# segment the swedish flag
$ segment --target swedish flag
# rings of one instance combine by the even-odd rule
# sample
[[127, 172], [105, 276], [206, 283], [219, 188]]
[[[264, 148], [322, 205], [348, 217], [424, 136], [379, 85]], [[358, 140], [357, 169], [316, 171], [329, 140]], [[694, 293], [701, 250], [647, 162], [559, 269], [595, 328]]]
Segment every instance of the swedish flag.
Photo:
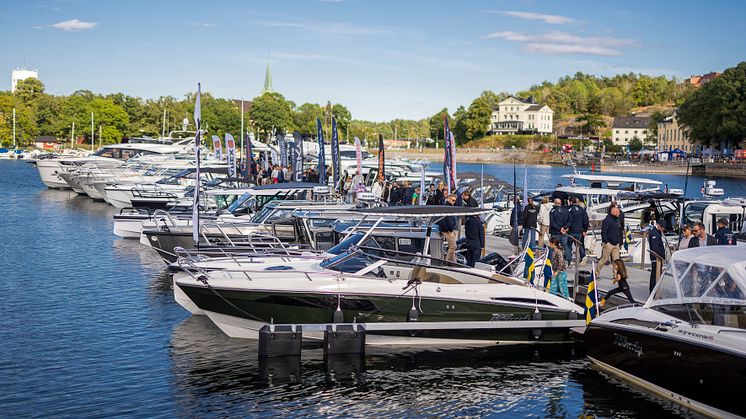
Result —
[[628, 251], [629, 249], [629, 245], [632, 241], [631, 233], [628, 226], [625, 226], [625, 230], [624, 241], [623, 245], [625, 250]]
[[551, 282], [553, 275], [553, 270], [552, 263], [550, 258], [550, 254], [551, 250], [547, 249], [546, 253], [546, 258], [543, 270], [544, 282], [544, 287], [547, 291], [551, 286]]
[[587, 293], [585, 303], [585, 314], [586, 324], [589, 324], [594, 318], [598, 316], [599, 312], [598, 297], [598, 293], [596, 287], [595, 267], [595, 263], [593, 263], [591, 271], [591, 280], [588, 285], [587, 289]]
[[527, 281], [533, 285], [535, 277], [535, 256], [532, 248], [528, 245], [524, 258], [524, 277]]

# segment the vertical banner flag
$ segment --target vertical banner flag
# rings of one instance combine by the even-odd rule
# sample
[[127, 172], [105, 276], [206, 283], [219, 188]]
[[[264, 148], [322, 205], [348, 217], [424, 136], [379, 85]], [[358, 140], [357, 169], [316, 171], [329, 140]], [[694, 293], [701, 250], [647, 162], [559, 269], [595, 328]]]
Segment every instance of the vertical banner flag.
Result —
[[358, 137], [354, 137], [354, 141], [356, 153], [357, 173], [358, 174], [360, 175], [362, 171], [362, 156], [361, 143], [359, 138]]
[[331, 145], [333, 180], [333, 186], [335, 190], [339, 189], [340, 173], [339, 148], [339, 143], [337, 126], [336, 119], [332, 116], [332, 136]]
[[591, 276], [591, 280], [587, 287], [587, 294], [585, 302], [585, 316], [586, 324], [589, 324], [599, 313], [598, 309], [599, 309], [598, 303], [599, 303], [598, 297], [598, 293], [596, 288], [595, 263], [592, 263]]
[[385, 154], [384, 143], [382, 134], [379, 134], [379, 142], [378, 146], [379, 150], [378, 159], [378, 177], [385, 181]]
[[450, 171], [451, 177], [451, 181], [453, 185], [453, 190], [455, 194], [457, 187], [457, 182], [456, 159], [456, 147], [455, 138], [452, 132], [449, 132], [451, 157], [450, 161], [451, 165]]
[[444, 130], [443, 134], [444, 142], [444, 158], [443, 169], [444, 181], [446, 185], [446, 190], [448, 194], [452, 194], [450, 178], [451, 179], [450, 169], [451, 171], [451, 164], [450, 139], [450, 132], [447, 115], [444, 115]]
[[281, 167], [288, 167], [288, 158], [287, 145], [285, 139], [284, 133], [276, 133], [276, 137], [278, 145], [280, 157], [279, 158], [280, 162], [279, 163]]
[[286, 182], [291, 182], [295, 180], [292, 174], [294, 172], [296, 165], [296, 149], [294, 141], [287, 141], [286, 144], [288, 155], [288, 166], [287, 164], [289, 175], [291, 173], [290, 178], [286, 179]]
[[484, 167], [485, 166], [481, 165], [480, 182], [480, 208], [484, 208], [484, 197], [485, 193], [484, 184]]
[[304, 156], [303, 149], [303, 138], [298, 130], [293, 132], [295, 144], [295, 150], [296, 159], [294, 167], [293, 167], [295, 175], [295, 181], [302, 181]]
[[420, 166], [421, 171], [420, 172], [420, 192], [418, 197], [419, 201], [418, 204], [421, 205], [425, 205], [425, 193], [426, 189], [425, 184], [425, 166], [424, 164]]
[[273, 147], [269, 146], [271, 147], [271, 153], [272, 167], [275, 165], [279, 164], [279, 160], [277, 150]]
[[319, 173], [319, 183], [322, 185], [327, 185], [327, 181], [328, 181], [326, 173], [324, 144], [323, 129], [322, 124], [319, 118], [317, 118], [317, 127], [318, 149], [318, 164], [317, 169]]
[[195, 144], [195, 164], [196, 168], [195, 173], [196, 179], [194, 188], [193, 209], [192, 214], [193, 234], [193, 241], [198, 248], [199, 238], [199, 207], [200, 169], [201, 115], [201, 84], [198, 82], [198, 90], [196, 96], [194, 112], [194, 118], [196, 127]]
[[265, 150], [264, 153], [264, 157], [263, 166], [265, 170], [269, 170], [269, 154], [267, 150]]
[[218, 161], [222, 161], [223, 154], [222, 153], [222, 144], [220, 138], [216, 135], [212, 135], [213, 144], [214, 148], [214, 159]]
[[232, 178], [236, 177], [236, 152], [235, 141], [231, 134], [225, 133], [226, 152], [227, 156], [228, 170], [228, 177]]
[[252, 175], [253, 154], [251, 138], [248, 134], [244, 135], [246, 147], [246, 155], [245, 159], [246, 163], [245, 174], [247, 178]]

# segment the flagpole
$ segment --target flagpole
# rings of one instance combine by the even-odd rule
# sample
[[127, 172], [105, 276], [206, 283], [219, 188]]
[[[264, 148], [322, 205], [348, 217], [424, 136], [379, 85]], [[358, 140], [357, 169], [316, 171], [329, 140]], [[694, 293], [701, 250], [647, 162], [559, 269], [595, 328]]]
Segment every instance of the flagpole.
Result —
[[[240, 145], [240, 149], [242, 155], [244, 152], [244, 101], [242, 97], [241, 102], [241, 126]], [[246, 165], [247, 163], [248, 165], [248, 158], [245, 156], [243, 156]]]
[[95, 135], [94, 130], [94, 114], [95, 113], [91, 112], [91, 152], [93, 152], [95, 147], [94, 140]]
[[201, 84], [198, 82], [198, 90], [196, 95], [194, 112], [194, 116], [196, 128], [195, 143], [195, 180], [193, 204], [192, 218], [193, 228], [193, 240], [195, 245], [199, 250], [199, 200], [200, 178], [200, 147], [201, 125]]

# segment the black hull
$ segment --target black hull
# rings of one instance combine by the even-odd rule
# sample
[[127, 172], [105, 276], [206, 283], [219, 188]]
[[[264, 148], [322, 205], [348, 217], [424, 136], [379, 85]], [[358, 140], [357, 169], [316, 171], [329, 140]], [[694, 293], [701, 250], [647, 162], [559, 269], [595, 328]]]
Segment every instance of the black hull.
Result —
[[746, 357], [740, 354], [717, 350], [705, 344], [697, 344], [644, 332], [591, 324], [585, 332], [584, 339], [588, 356], [625, 373], [665, 389], [662, 395], [687, 407], [694, 408], [685, 401], [679, 400], [679, 396], [740, 416], [746, 416], [746, 403], [743, 399], [746, 386]]

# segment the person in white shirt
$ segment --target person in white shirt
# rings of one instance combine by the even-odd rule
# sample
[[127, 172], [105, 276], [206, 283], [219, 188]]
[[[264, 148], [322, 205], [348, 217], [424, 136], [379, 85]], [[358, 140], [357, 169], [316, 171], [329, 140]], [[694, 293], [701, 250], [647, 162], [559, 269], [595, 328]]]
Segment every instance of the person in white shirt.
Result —
[[543, 249], [544, 245], [545, 237], [549, 232], [550, 220], [550, 210], [554, 207], [554, 203], [550, 201], [548, 197], [542, 197], [542, 202], [540, 205], [539, 212], [537, 220], [539, 227], [538, 247]]
[[373, 197], [377, 200], [381, 199], [384, 188], [384, 183], [383, 179], [379, 177], [377, 181], [374, 184], [372, 188], [372, 193]]

